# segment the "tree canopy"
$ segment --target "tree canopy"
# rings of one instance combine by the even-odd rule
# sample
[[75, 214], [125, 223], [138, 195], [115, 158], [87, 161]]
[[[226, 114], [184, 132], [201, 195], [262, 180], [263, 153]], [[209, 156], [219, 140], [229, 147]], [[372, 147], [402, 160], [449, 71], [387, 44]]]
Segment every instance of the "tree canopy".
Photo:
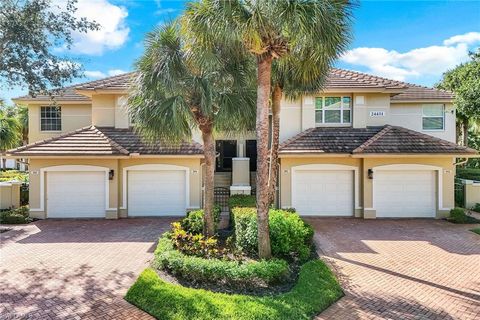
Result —
[[18, 86], [27, 87], [30, 94], [35, 95], [45, 91], [50, 87], [60, 87], [63, 83], [81, 75], [81, 65], [69, 58], [55, 54], [55, 48], [62, 47], [69, 49], [73, 41], [73, 32], [85, 33], [91, 30], [97, 30], [100, 26], [95, 22], [89, 21], [85, 18], [77, 18], [76, 13], [76, 0], [68, 0], [56, 3], [50, 0], [27, 0], [23, 1], [9, 0], [1, 0], [0, 5], [0, 82], [3, 88]]

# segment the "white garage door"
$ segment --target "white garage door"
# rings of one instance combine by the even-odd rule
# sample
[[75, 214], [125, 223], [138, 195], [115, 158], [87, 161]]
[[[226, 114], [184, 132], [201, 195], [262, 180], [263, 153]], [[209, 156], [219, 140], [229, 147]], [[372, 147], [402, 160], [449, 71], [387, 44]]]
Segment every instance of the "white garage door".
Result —
[[55, 172], [47, 172], [47, 218], [82, 218], [105, 217], [105, 172]]
[[292, 183], [293, 183], [292, 204], [299, 214], [304, 215], [333, 216], [352, 216], [354, 205], [354, 186], [353, 171], [345, 170], [331, 171], [310, 170], [306, 171], [296, 171]]
[[374, 174], [374, 205], [377, 217], [435, 217], [436, 207], [435, 176], [434, 171], [428, 170], [426, 171], [376, 171]]
[[128, 171], [128, 216], [170, 216], [185, 215], [186, 211], [186, 191], [185, 170], [162, 170], [158, 171]]

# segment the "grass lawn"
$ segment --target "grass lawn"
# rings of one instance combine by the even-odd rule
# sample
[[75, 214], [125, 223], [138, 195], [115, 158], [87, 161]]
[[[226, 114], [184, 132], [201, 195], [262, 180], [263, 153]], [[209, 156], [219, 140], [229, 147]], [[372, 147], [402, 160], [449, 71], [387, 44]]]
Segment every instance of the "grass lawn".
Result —
[[476, 228], [474, 229], [469, 230], [473, 232], [480, 235], [480, 228]]
[[240, 320], [267, 319], [283, 319], [287, 320], [308, 319], [324, 310], [343, 295], [341, 288], [333, 274], [325, 264], [319, 260], [307, 262], [302, 268], [297, 283], [291, 291], [277, 296], [262, 297], [245, 295], [217, 293], [200, 289], [188, 288], [163, 281], [152, 268], [148, 268], [143, 271], [137, 280], [127, 293], [125, 299], [158, 319], [236, 319]]

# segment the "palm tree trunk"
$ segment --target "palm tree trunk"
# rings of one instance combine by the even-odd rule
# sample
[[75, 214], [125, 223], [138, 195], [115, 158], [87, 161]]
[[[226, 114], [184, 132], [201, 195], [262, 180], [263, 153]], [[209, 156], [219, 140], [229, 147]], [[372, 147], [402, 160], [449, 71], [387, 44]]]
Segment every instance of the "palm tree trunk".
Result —
[[268, 162], [269, 152], [269, 104], [270, 94], [272, 57], [268, 56], [261, 56], [257, 58], [257, 102], [256, 125], [257, 147], [257, 172], [256, 177], [257, 191], [256, 195], [257, 205], [258, 244], [258, 251], [259, 257], [267, 259], [271, 257], [271, 248], [269, 232], [269, 204], [268, 175], [269, 167]]
[[6, 162], [7, 160], [5, 156], [3, 156], [2, 159], [2, 168], [5, 169], [6, 169]]
[[278, 159], [279, 139], [280, 117], [280, 112], [282, 93], [282, 89], [277, 83], [274, 87], [272, 95], [272, 135], [270, 165], [269, 195], [269, 203], [272, 204], [275, 199], [276, 188], [278, 175]]
[[204, 235], [211, 238], [215, 233], [215, 229], [213, 212], [214, 208], [214, 181], [215, 159], [215, 141], [213, 135], [213, 124], [208, 124], [210, 125], [201, 126], [202, 136], [203, 141], [204, 145], [205, 167], [205, 192], [204, 215]]
[[456, 141], [458, 145], [462, 145], [462, 128], [463, 124], [458, 119], [456, 122]]
[[463, 142], [464, 146], [468, 147], [468, 128], [469, 130], [468, 121], [469, 123], [468, 119], [463, 119], [463, 127], [462, 125], [463, 133]]

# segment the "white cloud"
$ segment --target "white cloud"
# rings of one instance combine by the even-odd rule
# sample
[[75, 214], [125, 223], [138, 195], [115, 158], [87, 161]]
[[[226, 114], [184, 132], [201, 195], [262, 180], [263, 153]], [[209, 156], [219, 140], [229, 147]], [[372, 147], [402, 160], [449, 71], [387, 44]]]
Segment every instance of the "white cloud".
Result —
[[84, 72], [84, 75], [88, 78], [96, 78], [94, 79], [100, 78], [104, 78], [110, 76], [114, 76], [126, 73], [129, 72], [119, 69], [111, 69], [106, 72], [104, 72], [97, 70], [88, 70]]
[[84, 73], [87, 78], [99, 78], [106, 77], [106, 74], [100, 71], [96, 71], [88, 70], [84, 72]]
[[444, 45], [438, 45], [414, 49], [403, 53], [393, 50], [389, 50], [382, 48], [370, 48], [366, 47], [353, 49], [348, 51], [342, 56], [341, 60], [347, 63], [368, 68], [368, 72], [381, 76], [403, 81], [407, 78], [412, 78], [426, 76], [437, 76], [463, 62], [468, 61], [469, 45], [480, 41], [480, 33], [471, 32], [466, 34], [452, 37], [444, 41]]
[[112, 69], [108, 71], [108, 75], [111, 76], [112, 76], [123, 74], [128, 72], [120, 69]]
[[472, 44], [479, 42], [480, 42], [480, 32], [471, 32], [461, 35], [457, 35], [449, 38], [444, 41], [443, 44], [447, 46], [459, 43]]
[[[73, 35], [74, 42], [71, 48], [71, 52], [90, 55], [101, 55], [106, 50], [111, 50], [119, 48], [127, 41], [130, 30], [124, 21], [128, 15], [128, 10], [124, 7], [111, 4], [108, 0], [79, 0], [77, 4], [77, 10], [74, 16], [81, 17], [85, 17], [91, 21], [95, 21], [100, 24], [99, 30], [84, 33], [74, 32]], [[62, 0], [58, 0], [60, 8], [64, 4]]]
[[160, 9], [156, 11], [155, 10], [155, 15], [166, 15], [171, 14], [177, 11], [177, 9], [170, 8], [166, 8], [164, 9]]

